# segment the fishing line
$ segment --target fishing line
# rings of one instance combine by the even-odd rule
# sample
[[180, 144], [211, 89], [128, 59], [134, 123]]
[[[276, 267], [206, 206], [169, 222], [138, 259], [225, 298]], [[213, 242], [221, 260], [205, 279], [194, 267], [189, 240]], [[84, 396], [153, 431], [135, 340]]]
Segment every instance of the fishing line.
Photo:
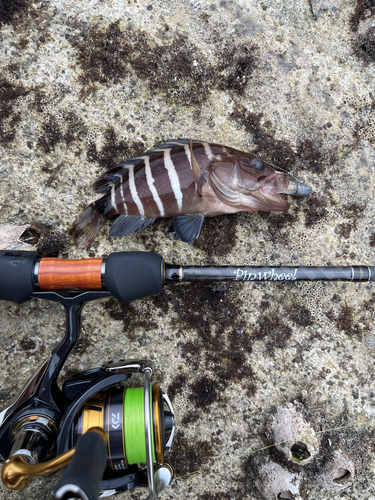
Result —
[[[127, 462], [129, 465], [133, 464], [146, 463], [145, 425], [144, 416], [144, 390], [143, 386], [138, 388], [129, 388], [125, 390], [124, 405], [124, 437]], [[152, 442], [153, 458], [156, 462], [155, 452], [154, 437], [152, 432]], [[152, 391], [150, 391], [151, 422], [152, 420]]]
[[[263, 451], [279, 445], [293, 441], [297, 441], [310, 436], [310, 434], [306, 434], [304, 435], [298, 435], [290, 439], [285, 440], [268, 445], [249, 452], [244, 453], [240, 455], [235, 455], [211, 465], [209, 465], [197, 470], [175, 478], [175, 480], [185, 478], [203, 472], [216, 466], [231, 462], [231, 461], [247, 457], [261, 451]], [[370, 420], [363, 422], [359, 422], [352, 424], [331, 428], [315, 432], [316, 435], [323, 434], [330, 432], [361, 426], [361, 425], [374, 424], [375, 420]]]

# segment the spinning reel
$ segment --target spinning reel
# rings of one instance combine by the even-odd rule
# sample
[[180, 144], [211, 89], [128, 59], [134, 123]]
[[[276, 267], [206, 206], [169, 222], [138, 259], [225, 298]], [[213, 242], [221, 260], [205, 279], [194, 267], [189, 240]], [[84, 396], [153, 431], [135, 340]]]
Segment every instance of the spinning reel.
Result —
[[[101, 367], [81, 372], [65, 380], [61, 390], [57, 384], [57, 379], [69, 354], [79, 339], [81, 327], [81, 315], [85, 302], [112, 296], [110, 291], [71, 291], [67, 292], [27, 290], [28, 294], [25, 298], [20, 285], [29, 273], [29, 284], [33, 275], [28, 272], [38, 261], [38, 256], [29, 252], [0, 252], [0, 269], [3, 277], [0, 284], [0, 299], [22, 302], [28, 297], [60, 302], [66, 310], [66, 330], [65, 337], [38, 369], [12, 404], [0, 412], [0, 461], [6, 461], [2, 470], [2, 481], [9, 489], [21, 489], [27, 486], [33, 477], [49, 474], [73, 461], [57, 486], [54, 495], [54, 500], [66, 500], [70, 498], [93, 500], [102, 497], [140, 487], [149, 487], [150, 499], [155, 499], [173, 478], [173, 467], [163, 458], [171, 446], [174, 435], [174, 412], [168, 397], [157, 383], [151, 385], [152, 366], [150, 362], [135, 360], [110, 362]], [[143, 375], [143, 387], [127, 387], [126, 383], [132, 374]], [[138, 464], [147, 464], [146, 468], [141, 468]]]

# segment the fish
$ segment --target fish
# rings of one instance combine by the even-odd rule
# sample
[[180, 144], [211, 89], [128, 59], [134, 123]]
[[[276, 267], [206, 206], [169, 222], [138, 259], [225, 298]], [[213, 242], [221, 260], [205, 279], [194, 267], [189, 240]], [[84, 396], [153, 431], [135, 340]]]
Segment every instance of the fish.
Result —
[[263, 211], [287, 211], [291, 205], [279, 193], [284, 193], [296, 196], [305, 196], [313, 192], [310, 186], [291, 180], [286, 173], [276, 171], [272, 165], [251, 153], [247, 153], [225, 146], [192, 139], [175, 139], [159, 145], [139, 156], [127, 160], [111, 168], [97, 179], [93, 186], [96, 193], [106, 193], [102, 197], [88, 206], [75, 220], [70, 233], [77, 239], [79, 247], [87, 247], [92, 244], [106, 220], [116, 215], [108, 236], [115, 238], [125, 236], [138, 230], [141, 232], [153, 224], [157, 218], [172, 218], [172, 227], [178, 238], [187, 243], [193, 242], [200, 234], [204, 218], [244, 211], [248, 212]]

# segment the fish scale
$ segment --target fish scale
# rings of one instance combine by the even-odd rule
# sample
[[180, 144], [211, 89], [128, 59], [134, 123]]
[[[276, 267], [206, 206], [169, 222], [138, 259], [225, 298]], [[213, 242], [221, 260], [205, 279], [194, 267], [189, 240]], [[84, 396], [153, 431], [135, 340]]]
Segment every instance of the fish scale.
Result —
[[177, 139], [165, 142], [137, 157], [129, 159], [113, 167], [98, 178], [94, 185], [94, 190], [98, 193], [105, 193], [103, 197], [91, 204], [73, 223], [72, 232], [81, 247], [87, 247], [93, 242], [106, 220], [111, 217], [117, 216], [110, 230], [110, 237], [118, 237], [125, 236], [137, 230], [143, 231], [154, 222], [156, 218], [173, 217], [173, 229], [181, 240], [189, 243], [199, 236], [204, 218], [241, 211], [257, 211], [288, 210], [289, 204], [279, 193], [306, 195], [313, 191], [307, 186], [290, 181], [288, 175], [275, 171], [273, 166], [249, 153], [245, 153], [230, 147], [189, 139]]

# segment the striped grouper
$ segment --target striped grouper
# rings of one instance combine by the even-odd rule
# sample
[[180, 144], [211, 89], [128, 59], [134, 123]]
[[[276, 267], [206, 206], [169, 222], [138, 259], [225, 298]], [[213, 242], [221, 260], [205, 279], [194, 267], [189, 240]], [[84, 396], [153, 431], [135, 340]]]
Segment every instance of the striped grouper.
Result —
[[271, 165], [250, 153], [245, 153], [232, 148], [197, 140], [179, 139], [168, 141], [148, 151], [142, 155], [127, 160], [115, 166], [99, 177], [94, 186], [96, 193], [106, 193], [103, 197], [91, 204], [75, 221], [72, 228], [72, 233], [78, 240], [79, 246], [86, 247], [93, 242], [105, 221], [112, 216], [118, 216], [113, 223], [109, 233], [110, 237], [119, 237], [127, 235], [137, 230], [143, 231], [158, 218], [172, 217], [173, 230], [182, 241], [190, 243], [199, 236], [204, 218], [241, 211], [287, 211], [291, 205], [279, 194], [283, 193], [299, 196], [305, 196], [313, 191], [310, 187], [290, 180], [288, 175], [276, 171]]

